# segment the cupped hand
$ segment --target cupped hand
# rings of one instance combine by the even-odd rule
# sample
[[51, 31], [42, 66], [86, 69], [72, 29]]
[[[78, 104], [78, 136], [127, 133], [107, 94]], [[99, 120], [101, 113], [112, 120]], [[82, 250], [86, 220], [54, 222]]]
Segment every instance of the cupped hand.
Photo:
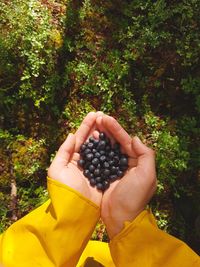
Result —
[[64, 142], [60, 147], [57, 153], [48, 170], [48, 175], [49, 177], [58, 181], [74, 189], [93, 202], [100, 206], [101, 201], [102, 197], [102, 193], [95, 188], [91, 187], [87, 179], [84, 177], [83, 172], [77, 165], [77, 160], [78, 162], [80, 156], [78, 152], [81, 146], [93, 133], [96, 129], [96, 120], [98, 116], [102, 115], [102, 112], [90, 112], [85, 118], [78, 129], [75, 134], [69, 134], [67, 138]]
[[110, 238], [112, 238], [123, 229], [125, 221], [132, 221], [144, 209], [156, 190], [156, 180], [155, 157], [154, 151], [142, 143], [138, 137], [131, 138], [115, 119], [106, 115], [104, 115], [97, 118], [97, 126], [99, 131], [102, 131], [118, 142], [119, 142], [124, 153], [126, 153], [129, 157], [129, 168], [121, 180], [118, 180], [111, 184], [109, 188], [103, 195], [101, 206], [101, 216], [106, 226]]

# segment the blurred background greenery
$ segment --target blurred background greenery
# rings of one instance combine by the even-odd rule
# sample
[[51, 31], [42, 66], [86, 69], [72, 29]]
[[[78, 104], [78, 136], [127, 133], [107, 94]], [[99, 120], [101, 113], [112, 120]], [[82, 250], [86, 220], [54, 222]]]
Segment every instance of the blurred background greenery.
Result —
[[[160, 228], [187, 242], [194, 250], [200, 253], [200, 125], [200, 0], [185, 1], [143, 0], [110, 0], [106, 1], [86, 0], [1, 0], [0, 5], [0, 232], [4, 231], [9, 225], [45, 201], [48, 197], [46, 186], [46, 171], [56, 151], [69, 132], [74, 132], [83, 118], [89, 111], [101, 110], [115, 117], [131, 135], [137, 135], [147, 144], [155, 149], [157, 154], [158, 190], [150, 205], [156, 217]], [[93, 235], [94, 239], [107, 240], [105, 227], [100, 221]]]

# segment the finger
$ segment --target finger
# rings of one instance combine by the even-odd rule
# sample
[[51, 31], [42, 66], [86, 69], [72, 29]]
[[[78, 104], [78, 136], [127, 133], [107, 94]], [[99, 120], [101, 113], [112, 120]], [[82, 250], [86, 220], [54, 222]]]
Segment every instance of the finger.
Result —
[[137, 168], [139, 167], [141, 170], [147, 174], [148, 174], [148, 177], [153, 178], [155, 178], [156, 173], [155, 168], [155, 154], [153, 150], [149, 148], [145, 145], [142, 142], [138, 137], [134, 137], [132, 140], [132, 145], [133, 149], [136, 154], [138, 158], [138, 161]]
[[99, 131], [100, 132], [104, 132], [109, 139], [110, 139], [113, 144], [114, 140], [111, 133], [107, 130], [103, 123], [103, 117], [106, 116], [106, 115], [102, 116], [99, 116], [96, 120], [97, 127]]
[[89, 136], [90, 132], [91, 131], [93, 126], [94, 126], [96, 121], [96, 117], [97, 117], [95, 112], [91, 112], [86, 115], [88, 116], [86, 116], [78, 129], [75, 134], [76, 139], [75, 152], [78, 152], [80, 148], [81, 145], [86, 141]]
[[70, 159], [73, 154], [75, 145], [75, 138], [74, 134], [70, 133], [64, 142], [60, 147], [52, 163], [55, 167], [55, 164], [57, 167], [66, 166]]
[[[94, 127], [92, 127], [88, 136], [88, 137], [93, 136], [94, 131], [97, 130], [97, 126], [95, 122], [93, 126]], [[101, 111], [97, 111], [96, 114], [96, 119], [99, 117], [103, 116], [103, 112]]]
[[93, 137], [98, 140], [99, 138], [99, 131], [95, 130], [92, 134]]
[[122, 127], [113, 117], [106, 115], [104, 115], [102, 121], [104, 126], [107, 131], [109, 131], [115, 139], [116, 141], [120, 143], [122, 147], [129, 156], [133, 156], [134, 157], [136, 156], [132, 148], [132, 139], [128, 134]]

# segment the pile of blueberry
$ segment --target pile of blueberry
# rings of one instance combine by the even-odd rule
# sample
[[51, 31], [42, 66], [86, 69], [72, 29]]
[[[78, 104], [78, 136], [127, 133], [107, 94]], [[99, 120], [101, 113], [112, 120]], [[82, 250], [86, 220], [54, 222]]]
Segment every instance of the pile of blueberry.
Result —
[[79, 152], [80, 154], [80, 159], [78, 162], [78, 166], [84, 170], [83, 173], [86, 178], [88, 178], [91, 186], [96, 186], [98, 190], [103, 191], [109, 188], [111, 182], [113, 182], [118, 179], [123, 177], [124, 174], [128, 167], [128, 156], [121, 153], [120, 146], [117, 142], [113, 146], [108, 138], [105, 133], [101, 132], [98, 140], [92, 137], [89, 138], [89, 141], [85, 142], [81, 147]]

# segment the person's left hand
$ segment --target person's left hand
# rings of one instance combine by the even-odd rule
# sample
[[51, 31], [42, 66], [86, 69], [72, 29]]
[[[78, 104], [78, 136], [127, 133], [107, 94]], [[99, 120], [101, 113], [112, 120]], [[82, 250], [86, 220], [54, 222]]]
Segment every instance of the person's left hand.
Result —
[[84, 178], [83, 172], [77, 165], [77, 161], [79, 160], [80, 156], [78, 152], [80, 150], [80, 146], [91, 136], [96, 129], [96, 120], [98, 116], [102, 115], [102, 112], [90, 112], [85, 118], [75, 134], [70, 133], [67, 138], [64, 142], [60, 147], [55, 157], [48, 170], [48, 175], [49, 177], [58, 181], [74, 189], [93, 202], [100, 206], [101, 201], [102, 197], [102, 193], [95, 188], [90, 186], [88, 179]]

